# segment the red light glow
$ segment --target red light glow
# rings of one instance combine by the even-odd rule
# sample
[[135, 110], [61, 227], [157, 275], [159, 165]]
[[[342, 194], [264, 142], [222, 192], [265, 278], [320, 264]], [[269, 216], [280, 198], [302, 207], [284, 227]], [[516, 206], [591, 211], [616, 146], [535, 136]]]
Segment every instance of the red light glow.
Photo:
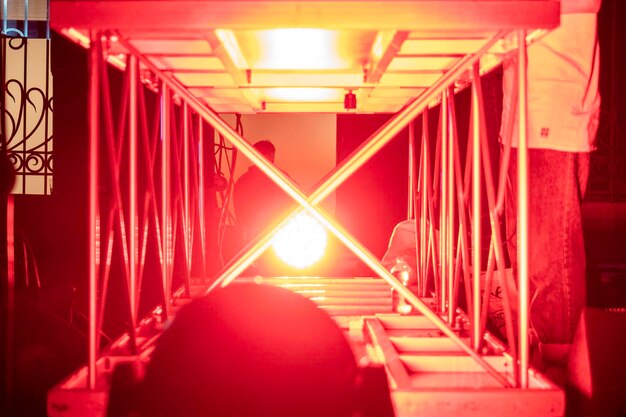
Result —
[[301, 213], [293, 218], [287, 225], [277, 232], [272, 244], [273, 249], [278, 258], [290, 266], [300, 269], [308, 268], [318, 261], [324, 254], [327, 244], [327, 234], [324, 228], [316, 219], [305, 213]]

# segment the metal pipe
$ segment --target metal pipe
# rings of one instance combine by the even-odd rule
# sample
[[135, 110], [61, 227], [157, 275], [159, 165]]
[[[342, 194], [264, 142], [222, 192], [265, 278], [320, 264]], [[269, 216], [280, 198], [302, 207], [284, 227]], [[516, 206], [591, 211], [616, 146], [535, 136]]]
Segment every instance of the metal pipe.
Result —
[[[510, 100], [511, 108], [509, 109], [511, 116], [504, 119], [501, 131], [502, 147], [500, 161], [500, 171], [498, 181], [498, 189], [497, 200], [495, 209], [498, 216], [500, 216], [504, 213], [507, 185], [509, 174], [508, 168], [509, 164], [512, 145], [512, 141], [514, 125], [514, 116], [518, 111], [518, 90], [512, 89]], [[513, 86], [517, 85], [519, 76], [516, 70], [514, 73]]]
[[[425, 283], [426, 277], [423, 273], [420, 260], [422, 252], [420, 248], [421, 242], [421, 208], [424, 197], [425, 191], [422, 187], [424, 173], [422, 169], [423, 149], [420, 152], [420, 160], [417, 164], [416, 168], [414, 164], [414, 170], [416, 177], [415, 181], [413, 183], [413, 210], [414, 220], [413, 225], [415, 233], [414, 232], [415, 254], [416, 268], [415, 272], [416, 278], [416, 290], [422, 297], [424, 296], [421, 288], [425, 288]], [[417, 146], [414, 138], [413, 147]]]
[[415, 168], [414, 157], [415, 149], [414, 127], [412, 122], [409, 122], [408, 155], [408, 188], [407, 192], [408, 196], [407, 207], [407, 219], [411, 219], [414, 218], [414, 210], [415, 212], [414, 201], [415, 194], [414, 185], [414, 174]]
[[448, 112], [447, 110], [448, 133], [447, 137], [449, 141], [448, 147], [447, 164], [447, 179], [448, 183], [446, 189], [447, 193], [446, 197], [447, 203], [447, 237], [446, 254], [447, 270], [448, 274], [447, 278], [448, 304], [448, 323], [453, 326], [456, 311], [455, 288], [455, 278], [454, 269], [455, 253], [454, 249], [455, 241], [454, 237], [455, 225], [454, 195], [455, 185], [455, 159], [457, 135], [453, 93], [450, 87], [445, 94], [448, 96], [447, 100]]
[[169, 299], [171, 295], [171, 273], [172, 238], [171, 205], [170, 162], [171, 133], [170, 124], [171, 100], [169, 88], [165, 83], [162, 83], [161, 96], [161, 189], [161, 226], [163, 250], [162, 269], [163, 297], [164, 295], [163, 315], [167, 317], [169, 310]]
[[24, 0], [24, 37], [28, 38], [29, 36], [29, 4], [28, 0]]
[[490, 243], [487, 261], [487, 265], [485, 273], [485, 277], [482, 289], [485, 295], [483, 298], [482, 303], [480, 321], [479, 340], [481, 344], [483, 339], [486, 326], [490, 294], [492, 289], [493, 274], [495, 269], [495, 238], [492, 237]]
[[441, 275], [440, 288], [440, 303], [439, 308], [442, 313], [446, 312], [447, 303], [448, 263], [447, 264], [448, 248], [447, 244], [448, 236], [447, 229], [448, 225], [448, 221], [447, 217], [448, 211], [447, 189], [448, 185], [448, 139], [449, 135], [448, 128], [448, 98], [446, 89], [442, 94], [440, 110], [441, 117], [440, 130], [441, 139], [440, 170], [440, 218], [439, 226], [440, 236], [440, 248], [439, 246]]
[[89, 244], [89, 278], [88, 291], [89, 295], [88, 310], [88, 367], [87, 388], [91, 390], [95, 389], [97, 376], [96, 372], [97, 344], [97, 302], [99, 262], [99, 240], [100, 236], [99, 229], [99, 206], [98, 192], [99, 172], [98, 158], [100, 98], [99, 94], [100, 64], [102, 54], [100, 32], [92, 36], [89, 59], [90, 74], [89, 83], [89, 169]]
[[[15, 336], [15, 252], [15, 246], [14, 242], [15, 232], [14, 219], [15, 211], [13, 195], [9, 192], [0, 204], [6, 203], [6, 217], [0, 221], [6, 221], [6, 251], [7, 263], [5, 272], [7, 277], [6, 298], [0, 293], [0, 311], [6, 312], [0, 320], [4, 325], [0, 324], [0, 329], [5, 331], [0, 337], [4, 337], [5, 345], [4, 355], [2, 359], [5, 373], [1, 376], [5, 388], [4, 393], [0, 395], [3, 400], [13, 398], [13, 374], [11, 370], [14, 362]], [[0, 152], [2, 157], [8, 160], [7, 125], [7, 119], [3, 116], [0, 120]], [[3, 37], [0, 41], [0, 56], [2, 60], [0, 67], [0, 80], [4, 86], [6, 78], [6, 70], [5, 53], [7, 45], [7, 39]], [[9, 401], [1, 401], [0, 410], [4, 415], [8, 414]], [[5, 109], [6, 94], [0, 94], [0, 108]], [[6, 18], [2, 18], [4, 24], [6, 24]], [[3, 6], [6, 10], [6, 0]], [[3, 253], [5, 248], [0, 248]]]
[[138, 130], [137, 96], [138, 82], [138, 70], [137, 59], [132, 55], [128, 55], [127, 60], [129, 67], [129, 85], [130, 89], [129, 94], [129, 233], [130, 236], [129, 249], [130, 260], [129, 265], [129, 293], [131, 317], [131, 330], [135, 327], [138, 302], [137, 291], [138, 249], [138, 225], [137, 202], [137, 152]]
[[[15, 213], [14, 196], [9, 192], [6, 197], [6, 247], [7, 267], [6, 272], [7, 276], [6, 295], [6, 315], [3, 319], [5, 323], [4, 343], [6, 347], [4, 351], [5, 355], [3, 359], [5, 365], [3, 378], [4, 386], [4, 404], [0, 407], [0, 411], [4, 411], [8, 412], [10, 400], [13, 398], [14, 388], [14, 374], [12, 371], [15, 358], [14, 354], [16, 349], [15, 326], [16, 313], [15, 272]], [[3, 152], [7, 152], [7, 144], [3, 143], [4, 148]], [[3, 123], [3, 134], [5, 132]]]
[[206, 276], [207, 271], [206, 264], [206, 230], [205, 207], [205, 194], [204, 190], [205, 188], [204, 145], [204, 139], [203, 122], [202, 118], [198, 118], [198, 141], [197, 145], [198, 149], [198, 206], [200, 234], [201, 242], [200, 242], [202, 261], [202, 268], [203, 276]]
[[[436, 224], [435, 222], [436, 218], [435, 201], [439, 198], [436, 193], [438, 189], [440, 176], [437, 173], [439, 168], [440, 162], [439, 156], [440, 152], [441, 136], [441, 129], [438, 130], [435, 149], [434, 162], [434, 166], [432, 171], [432, 175], [429, 179], [427, 193], [429, 228], [428, 226], [429, 239], [428, 250], [430, 255], [429, 260], [432, 265], [434, 287], [436, 296], [439, 298], [441, 277], [441, 272], [439, 267], [440, 261], [440, 254], [437, 248], [439, 236], [437, 235]], [[427, 163], [430, 167], [429, 149], [428, 148]], [[439, 116], [439, 125], [441, 122], [441, 111]]]
[[190, 139], [189, 134], [190, 131], [189, 126], [189, 105], [184, 101], [182, 105], [183, 109], [183, 162], [183, 199], [184, 203], [183, 212], [184, 219], [183, 224], [184, 235], [183, 238], [185, 247], [187, 272], [189, 276], [191, 272], [191, 237], [190, 216], [190, 178], [189, 173], [190, 167], [189, 156], [190, 150], [189, 143]]
[[529, 245], [528, 224], [528, 200], [529, 196], [528, 175], [528, 151], [527, 128], [527, 66], [525, 30], [518, 30], [518, 71], [519, 129], [518, 152], [518, 260], [519, 300], [519, 320], [520, 380], [521, 388], [528, 388], [529, 338], [528, 332], [529, 322], [529, 290], [528, 249]]
[[427, 289], [427, 264], [428, 260], [427, 255], [427, 226], [428, 228], [427, 219], [428, 213], [427, 209], [430, 198], [430, 193], [428, 157], [428, 143], [429, 139], [428, 128], [428, 110], [425, 108], [422, 118], [422, 137], [421, 160], [421, 165], [420, 169], [422, 173], [421, 177], [420, 210], [420, 265], [422, 280], [422, 285], [420, 289], [420, 295], [425, 298]]
[[[51, 179], [47, 168], [44, 172], [43, 182], [44, 180], [44, 195], [48, 195], [52, 192], [50, 183], [53, 179], [53, 174]], [[51, 44], [49, 41], [49, 20], [46, 23], [47, 36], [46, 47], [46, 58], [45, 56], [46, 67], [50, 68], [50, 54]], [[50, 90], [52, 87], [52, 76], [48, 70], [45, 77], [45, 97], [50, 97], [51, 94]], [[44, 119], [44, 132], [49, 132], [52, 125], [52, 113], [46, 109]], [[44, 141], [44, 154], [48, 155], [52, 150], [48, 141]], [[1, 56], [4, 56], [3, 52]]]
[[[480, 85], [480, 77], [478, 64], [474, 64], [472, 73], [473, 79], [471, 94], [472, 106], [472, 181], [472, 241], [473, 255], [472, 259], [473, 273], [473, 302], [472, 309], [473, 313], [472, 334], [472, 343], [477, 352], [481, 345], [480, 294], [481, 258], [482, 240], [481, 211], [482, 213], [481, 194], [481, 174], [480, 131], [481, 125], [479, 108], [483, 107], [482, 97], [479, 93]], [[484, 297], [488, 298], [489, 294], [486, 292]]]
[[416, 180], [415, 176], [416, 172], [415, 165], [415, 147], [416, 145], [414, 127], [414, 121], [409, 122], [409, 150], [408, 155], [409, 159], [408, 192], [407, 219], [415, 219], [413, 225], [414, 230], [415, 252], [416, 265], [415, 274], [416, 281], [415, 282], [417, 290], [421, 293], [420, 288], [424, 287], [423, 281], [425, 278], [420, 267], [419, 259], [421, 252], [419, 248], [420, 242], [418, 231], [420, 230], [417, 220], [417, 215], [419, 208], [419, 202], [418, 198], [419, 194], [419, 187], [421, 183], [422, 171], [420, 170]]
[[[618, 66], [614, 64], [618, 56], [617, 51], [618, 40], [617, 31], [618, 10], [618, 1], [611, 2], [610, 23], [610, 36], [609, 53], [611, 65], [610, 64], [609, 89], [609, 104], [606, 108], [610, 109], [609, 120], [609, 149], [613, 150], [617, 148], [617, 131], [618, 133], [617, 111], [618, 107], [617, 102], [618, 92], [620, 91], [617, 87], [617, 71]], [[617, 171], [618, 167], [616, 164], [617, 156], [617, 152], [608, 152], [608, 171], [612, 177]], [[609, 181], [609, 191], [610, 201], [616, 201], [617, 181]]]
[[[457, 311], [456, 304], [457, 302], [460, 271], [462, 266], [466, 299], [466, 305], [468, 306], [470, 319], [473, 319], [471, 310], [472, 300], [471, 288], [469, 278], [471, 276], [470, 267], [470, 260], [468, 236], [469, 230], [465, 195], [468, 182], [467, 175], [463, 176], [460, 159], [460, 150], [458, 146], [458, 134], [456, 112], [453, 95], [450, 96], [450, 114], [453, 149], [451, 163], [451, 184], [450, 204], [454, 207], [454, 198], [456, 195], [456, 202], [457, 216], [459, 220], [457, 239], [454, 239], [454, 235], [452, 232], [450, 238], [451, 244], [457, 241], [456, 260], [456, 264], [453, 263], [454, 259], [451, 258], [449, 269], [451, 272], [454, 264], [454, 273], [451, 288], [451, 308], [455, 313], [450, 315], [450, 319], [453, 324]], [[466, 156], [466, 169], [470, 164]], [[451, 257], [453, 253], [454, 246], [451, 247]], [[451, 228], [454, 231], [454, 224], [452, 221]], [[453, 208], [450, 213], [454, 214]], [[467, 154], [469, 156], [469, 147]]]
[[2, 17], [3, 15], [2, 22], [3, 28], [2, 33], [5, 34], [7, 33], [8, 25], [8, 0], [3, 0], [3, 12]]
[[[495, 211], [499, 217], [503, 215], [505, 210], [505, 203], [507, 186], [508, 176], [508, 167], [510, 162], [511, 146], [510, 133], [507, 137], [508, 139], [503, 141], [500, 160], [500, 172], [498, 182], [497, 197]], [[514, 113], [515, 109], [510, 112]]]

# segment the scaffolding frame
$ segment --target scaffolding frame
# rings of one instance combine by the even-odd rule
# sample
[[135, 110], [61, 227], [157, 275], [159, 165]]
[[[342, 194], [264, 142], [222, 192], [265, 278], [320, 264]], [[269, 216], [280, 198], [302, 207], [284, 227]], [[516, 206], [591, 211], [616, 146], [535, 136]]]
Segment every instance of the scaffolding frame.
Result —
[[[87, 367], [59, 386], [70, 386], [84, 380], [89, 390], [98, 391], [98, 374], [112, 366], [101, 359], [122, 348], [130, 356], [147, 360], [158, 334], [143, 336], [142, 329], [161, 324], [173, 316], [177, 300], [207, 293], [228, 285], [268, 248], [275, 232], [299, 212], [305, 211], [317, 219], [377, 275], [504, 388], [529, 389], [528, 294], [528, 167], [526, 137], [526, 47], [529, 33], [524, 29], [507, 29], [494, 34], [478, 50], [459, 59], [454, 66], [373, 134], [324, 178], [316, 189], [307, 196], [291, 179], [261, 156], [239, 132], [232, 128], [173, 76], [159, 69], [128, 41], [121, 31], [93, 32], [90, 40], [89, 139], [90, 143], [89, 212], [90, 233], [89, 240], [89, 357]], [[419, 215], [416, 233], [419, 238], [418, 264], [419, 292], [415, 294], [386, 269], [374, 255], [319, 205], [401, 131], [410, 125], [410, 156], [416, 153], [412, 121], [421, 116], [423, 121], [418, 167], [409, 164], [409, 217]], [[504, 191], [501, 180], [495, 187], [488, 148], [480, 78], [482, 74], [481, 58], [501, 40], [515, 35], [519, 75], [518, 106], [520, 124], [518, 153], [519, 225], [519, 328], [513, 329], [511, 297], [505, 284], [506, 329], [509, 341], [518, 340], [520, 344], [502, 352], [512, 366], [512, 373], [506, 374], [482, 356], [491, 339], [486, 332], [487, 297], [481, 297], [481, 290], [489, 294], [495, 272], [504, 284], [504, 243], [499, 229]], [[199, 250], [201, 262], [206, 260], [205, 190], [202, 151], [204, 144], [202, 132], [206, 124], [225, 138], [298, 204], [298, 208], [282, 216], [272, 229], [252, 242], [206, 286], [195, 290], [191, 279], [195, 253]], [[130, 325], [126, 336], [114, 343], [104, 355], [98, 349], [114, 240], [121, 244]], [[161, 274], [162, 306], [146, 319], [138, 319], [142, 280], [149, 235], [154, 236]], [[127, 51], [124, 93], [116, 130], [110, 107], [106, 63], [111, 58], [106, 50], [113, 36]], [[464, 173], [461, 168], [454, 100], [455, 89], [471, 88], [471, 125]], [[156, 80], [159, 96], [158, 127], [149, 135], [140, 68], [149, 73], [151, 80]], [[486, 194], [492, 235], [489, 245], [485, 285], [481, 288], [481, 209], [482, 189]], [[432, 160], [429, 147], [428, 111], [434, 102], [441, 106], [437, 148]], [[113, 186], [114, 196], [104, 228], [99, 189], [104, 179]], [[99, 178], [102, 141], [107, 147], [110, 179]], [[174, 264], [179, 256], [183, 261], [183, 281], [180, 288], [174, 287]], [[459, 311], [457, 301], [460, 280], [465, 284], [468, 312]], [[126, 141], [128, 182], [122, 186], [121, 152]], [[469, 344], [458, 335], [459, 326], [466, 321], [472, 333]], [[431, 308], [425, 300], [430, 283], [435, 287], [435, 309]], [[383, 340], [376, 324], [365, 320], [373, 340]], [[140, 191], [136, 188], [142, 165], [149, 180]], [[161, 189], [152, 178], [158, 172]], [[143, 145], [143, 153], [136, 147], [139, 142]]]

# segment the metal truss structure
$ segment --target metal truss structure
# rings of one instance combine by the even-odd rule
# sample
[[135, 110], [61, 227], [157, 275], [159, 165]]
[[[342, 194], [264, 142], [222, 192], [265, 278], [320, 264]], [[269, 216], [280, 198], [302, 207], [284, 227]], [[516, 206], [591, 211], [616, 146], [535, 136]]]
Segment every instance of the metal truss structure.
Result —
[[[319, 187], [307, 195], [287, 176], [261, 156], [240, 133], [223, 121], [207, 99], [194, 94], [197, 86], [188, 85], [170, 68], [163, 69], [132, 37], [146, 28], [150, 18], [162, 23], [168, 11], [183, 19], [182, 6], [167, 1], [127, 2], [52, 2], [52, 26], [90, 48], [89, 119], [90, 123], [89, 234], [90, 295], [89, 358], [87, 366], [52, 390], [47, 403], [50, 416], [103, 415], [106, 403], [108, 375], [117, 361], [147, 360], [164, 325], [187, 300], [231, 284], [269, 247], [273, 234], [298, 212], [308, 211], [375, 273], [375, 279], [265, 279], [269, 284], [299, 286], [305, 295], [307, 285], [320, 285], [330, 294], [343, 294], [334, 306], [321, 304], [351, 336], [351, 341], [373, 361], [384, 363], [392, 382], [392, 396], [397, 416], [428, 415], [563, 415], [564, 393], [529, 367], [528, 312], [528, 202], [526, 131], [526, 46], [542, 32], [558, 25], [558, 1], [465, 1], [348, 1], [184, 2], [209, 20], [188, 17], [186, 32], [220, 28], [276, 28], [295, 18], [304, 26], [350, 30], [399, 30], [405, 39], [473, 40], [467, 50], [446, 55], [452, 62], [399, 106], [398, 112], [321, 181]], [[417, 117], [424, 118], [421, 139], [409, 132], [420, 162], [409, 174], [418, 237], [418, 291], [409, 290], [375, 256], [327, 212], [318, 205]], [[297, 202], [299, 207], [276, 222], [275, 228], [251, 243], [210, 282], [205, 282], [207, 171], [213, 172], [205, 158], [208, 125], [215, 130]], [[495, 273], [504, 282], [504, 245], [500, 230], [504, 186], [490, 164], [480, 76], [502, 60], [515, 53], [519, 67], [519, 181], [518, 328], [513, 327], [512, 297], [505, 289], [507, 348], [485, 331], [488, 295]], [[129, 325], [128, 334], [100, 352], [99, 333], [105, 311], [109, 275], [112, 268], [123, 270]], [[471, 125], [466, 156], [460, 153], [453, 93], [462, 88], [471, 89]], [[149, 263], [156, 267], [161, 306], [142, 319], [138, 316]], [[106, 61], [125, 68], [118, 118], [114, 116]], [[480, 216], [483, 197], [487, 201], [490, 224], [488, 260], [481, 259], [482, 236]], [[428, 110], [437, 103], [441, 107], [436, 150], [430, 149]], [[399, 294], [415, 311], [409, 316], [391, 313], [389, 287]], [[383, 75], [400, 49], [397, 36], [387, 47], [385, 58], [370, 64]], [[109, 6], [132, 14], [140, 2], [149, 15], [138, 18], [136, 27]], [[150, 109], [141, 80], [149, 80], [159, 97]], [[170, 21], [153, 39], [181, 39]], [[466, 311], [459, 309], [459, 286], [464, 285]], [[440, 373], [424, 385], [417, 381], [420, 375]], [[376, 81], [366, 79], [364, 88], [377, 89]], [[236, 5], [248, 13], [231, 14]], [[110, 198], [101, 197], [103, 187], [110, 192]], [[429, 22], [418, 17], [424, 15], [436, 20]], [[504, 161], [500, 175], [508, 169]]]

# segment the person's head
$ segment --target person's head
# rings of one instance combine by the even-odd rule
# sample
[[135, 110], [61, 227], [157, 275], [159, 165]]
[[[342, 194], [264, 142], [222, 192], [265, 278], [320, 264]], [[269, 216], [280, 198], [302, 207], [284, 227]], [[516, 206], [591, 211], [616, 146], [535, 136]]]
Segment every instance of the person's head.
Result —
[[255, 143], [253, 147], [267, 159], [274, 164], [275, 156], [275, 151], [276, 153], [275, 147], [272, 142], [266, 140], [262, 140]]
[[143, 417], [161, 417], [179, 415], [189, 417], [351, 417], [355, 406], [355, 380], [358, 374], [358, 367], [351, 348], [342, 331], [327, 313], [318, 308], [311, 300], [282, 288], [263, 285], [235, 283], [192, 302], [179, 311], [175, 320], [160, 338], [149, 362], [143, 386]]

